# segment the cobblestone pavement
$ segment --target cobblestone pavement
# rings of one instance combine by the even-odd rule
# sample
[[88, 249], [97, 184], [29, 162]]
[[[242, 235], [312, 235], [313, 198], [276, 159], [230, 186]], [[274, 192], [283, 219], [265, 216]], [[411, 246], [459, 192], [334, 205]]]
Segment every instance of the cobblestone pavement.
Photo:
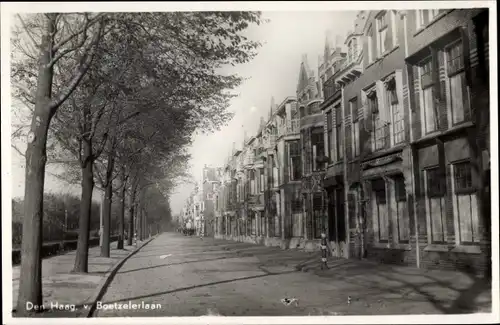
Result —
[[297, 266], [319, 258], [319, 253], [309, 253], [208, 238], [186, 237], [176, 233], [165, 233], [156, 238], [125, 262], [112, 281], [94, 315], [98, 317], [123, 316], [149, 317], [156, 316], [199, 316], [211, 314], [227, 316], [371, 315], [404, 314], [429, 314], [491, 312], [490, 284], [458, 272], [428, 271], [407, 267], [394, 267], [359, 261], [345, 260], [333, 260], [329, 262], [330, 270], [320, 271], [313, 268], [308, 272], [298, 271]]

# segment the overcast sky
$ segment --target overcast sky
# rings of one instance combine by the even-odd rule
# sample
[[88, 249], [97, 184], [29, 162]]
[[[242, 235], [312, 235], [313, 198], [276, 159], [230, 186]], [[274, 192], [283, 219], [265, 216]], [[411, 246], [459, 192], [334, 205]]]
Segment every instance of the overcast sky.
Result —
[[[247, 130], [248, 135], [255, 135], [261, 115], [268, 116], [269, 109], [272, 95], [278, 105], [286, 96], [295, 96], [302, 54], [307, 54], [310, 68], [317, 71], [318, 63], [318, 55], [323, 54], [326, 32], [330, 28], [334, 40], [336, 35], [345, 36], [348, 30], [352, 29], [356, 12], [352, 11], [335, 12], [331, 11], [305, 12], [263, 12], [264, 18], [271, 19], [269, 23], [248, 30], [248, 37], [265, 43], [260, 49], [257, 57], [249, 63], [236, 67], [234, 71], [241, 75], [250, 79], [244, 82], [237, 90], [240, 96], [234, 99], [230, 109], [236, 113], [234, 119], [220, 131], [210, 135], [204, 135], [194, 136], [194, 142], [189, 152], [192, 154], [191, 171], [196, 180], [200, 181], [203, 165], [221, 166], [230, 151], [233, 140], [241, 144], [243, 137], [243, 129]], [[13, 197], [22, 197], [24, 193], [24, 158], [12, 150], [12, 177]], [[193, 188], [193, 185], [183, 184], [176, 189], [174, 194], [171, 198], [171, 206], [174, 214], [180, 211]], [[69, 191], [79, 194], [80, 186], [70, 186], [47, 173], [45, 189], [50, 192], [65, 192]], [[48, 167], [48, 172], [57, 173], [53, 168]], [[99, 198], [99, 192], [95, 191], [95, 198]]]

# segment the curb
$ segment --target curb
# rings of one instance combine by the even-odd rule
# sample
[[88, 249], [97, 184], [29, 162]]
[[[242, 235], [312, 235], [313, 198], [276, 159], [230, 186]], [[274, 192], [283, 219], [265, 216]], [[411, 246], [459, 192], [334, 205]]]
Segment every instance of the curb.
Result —
[[141, 250], [145, 246], [150, 242], [158, 236], [154, 236], [146, 241], [136, 248], [125, 257], [113, 266], [108, 271], [96, 290], [96, 293], [87, 300], [92, 303], [91, 307], [85, 316], [87, 318], [91, 318], [96, 309], [97, 303], [104, 295], [109, 285], [113, 279], [117, 272], [126, 261]]

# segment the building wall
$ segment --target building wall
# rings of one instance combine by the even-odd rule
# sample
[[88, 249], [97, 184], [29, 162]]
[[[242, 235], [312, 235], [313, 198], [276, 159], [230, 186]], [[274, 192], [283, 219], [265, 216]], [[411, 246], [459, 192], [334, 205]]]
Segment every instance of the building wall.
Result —
[[[369, 53], [375, 54], [376, 50], [369, 41], [370, 26], [375, 31], [375, 20], [383, 11], [360, 12], [355, 23], [355, 30], [346, 41], [360, 36], [363, 59], [362, 73], [346, 84], [342, 92], [343, 149], [342, 172], [335, 172], [344, 176], [345, 189], [337, 182], [336, 186], [344, 192], [345, 223], [348, 246], [334, 248], [356, 258], [366, 257], [382, 262], [434, 268], [455, 268], [469, 271], [480, 272], [490, 267], [491, 239], [488, 229], [491, 218], [487, 209], [481, 209], [477, 231], [481, 239], [473, 245], [464, 245], [457, 240], [456, 228], [460, 226], [454, 217], [453, 174], [452, 163], [468, 158], [475, 165], [471, 180], [480, 193], [479, 205], [488, 198], [489, 188], [489, 134], [488, 41], [479, 39], [474, 19], [485, 22], [489, 17], [478, 15], [486, 11], [478, 8], [467, 10], [444, 10], [432, 21], [417, 30], [417, 11], [393, 11], [394, 19], [387, 33], [389, 41], [385, 45], [387, 52], [370, 60]], [[266, 238], [266, 245], [280, 243], [289, 249], [296, 244], [305, 243], [313, 237], [311, 176], [319, 174], [310, 172], [306, 165], [311, 163], [312, 146], [309, 132], [311, 127], [323, 127], [326, 123], [325, 115], [306, 108], [312, 101], [321, 100], [323, 85], [318, 83], [307, 63], [307, 57], [303, 57], [297, 91], [297, 106], [301, 112], [302, 182], [289, 182], [289, 154], [286, 139], [279, 140], [276, 147], [268, 147], [264, 164], [265, 188], [263, 195], [265, 223], [259, 226]], [[382, 150], [373, 150], [375, 130], [371, 112], [367, 108], [364, 91], [395, 72], [398, 103], [402, 113], [403, 141], [386, 145]], [[464, 55], [470, 108], [470, 123], [452, 128], [447, 121], [450, 94], [446, 91], [442, 57], [440, 49], [450, 41], [452, 33], [465, 39]], [[436, 52], [435, 77], [436, 104], [440, 126], [436, 134], [422, 135], [421, 94], [417, 66], [421, 59]], [[446, 242], [438, 244], [430, 242], [431, 221], [427, 206], [424, 168], [438, 166], [444, 181], [443, 207]], [[378, 200], [372, 179], [382, 179], [388, 209], [386, 222], [381, 223], [373, 208]], [[355, 157], [353, 145], [353, 119], [348, 102], [357, 96], [358, 111], [360, 153]], [[262, 137], [273, 134], [273, 125], [277, 125], [276, 105], [272, 101], [268, 124], [263, 122]], [[296, 218], [291, 202], [298, 190], [303, 194], [302, 218]], [[245, 232], [244, 225], [236, 216], [228, 229], [233, 238]], [[244, 217], [248, 212], [240, 196], [239, 204], [232, 206], [226, 205], [223, 210], [235, 210], [237, 215]], [[278, 166], [279, 186], [274, 185], [273, 164]], [[318, 69], [323, 84], [326, 79], [326, 65]], [[302, 229], [302, 239], [298, 241], [292, 238], [299, 232], [295, 229]], [[379, 102], [379, 110], [388, 111], [387, 103]], [[323, 109], [328, 109], [333, 99], [326, 99]], [[234, 196], [234, 187], [226, 189], [229, 196]], [[286, 107], [286, 120], [290, 117], [291, 107]], [[245, 181], [244, 177], [239, 179], [239, 184]], [[331, 192], [327, 201], [332, 202]], [[397, 36], [396, 44], [391, 36]], [[429, 45], [438, 49], [431, 51]], [[331, 164], [330, 169], [339, 167]]]
[[[416, 11], [408, 11], [409, 35], [408, 49], [411, 55], [408, 60], [408, 70], [411, 75], [412, 102], [413, 106], [412, 115], [413, 119], [412, 132], [415, 144], [414, 150], [417, 203], [417, 219], [419, 227], [419, 250], [422, 266], [430, 268], [450, 268], [479, 273], [487, 272], [491, 265], [491, 239], [489, 232], [490, 217], [486, 211], [477, 206], [478, 219], [475, 237], [480, 239], [476, 242], [467, 245], [460, 240], [459, 229], [465, 226], [459, 222], [458, 215], [469, 217], [462, 209], [457, 210], [458, 198], [454, 193], [455, 179], [453, 168], [454, 164], [461, 161], [471, 161], [472, 185], [478, 190], [476, 195], [478, 202], [482, 200], [487, 202], [487, 197], [483, 191], [486, 171], [483, 169], [482, 152], [489, 149], [484, 138], [488, 133], [488, 124], [485, 120], [489, 110], [489, 101], [478, 98], [489, 98], [488, 85], [482, 78], [481, 64], [479, 64], [477, 36], [473, 19], [485, 9], [473, 9], [471, 10], [445, 10], [438, 15], [433, 22], [420, 31], [416, 30]], [[463, 45], [463, 55], [465, 66], [466, 91], [465, 102], [466, 122], [452, 127], [450, 116], [451, 96], [447, 79], [444, 49], [447, 44], [460, 39]], [[438, 98], [436, 104], [439, 112], [437, 116], [438, 130], [431, 134], [424, 134], [422, 128], [422, 107], [418, 62], [430, 54], [433, 58], [434, 77], [437, 81], [432, 88]], [[443, 178], [442, 213], [445, 237], [443, 242], [437, 244], [433, 241], [432, 228], [437, 216], [429, 212], [429, 196], [426, 190], [426, 169], [436, 166]], [[477, 212], [470, 210], [472, 215]]]

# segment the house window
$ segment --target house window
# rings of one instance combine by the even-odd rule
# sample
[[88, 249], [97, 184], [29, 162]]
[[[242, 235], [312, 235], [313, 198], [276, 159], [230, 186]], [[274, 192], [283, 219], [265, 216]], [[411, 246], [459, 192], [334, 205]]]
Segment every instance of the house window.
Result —
[[324, 133], [323, 128], [315, 128], [311, 130], [312, 157], [313, 171], [317, 171], [322, 169], [322, 167], [323, 163], [318, 162], [317, 159], [319, 157], [323, 157], [324, 155]]
[[446, 11], [444, 10], [433, 9], [431, 10], [417, 10], [416, 15], [417, 30], [418, 29], [423, 28], [426, 26], [436, 18], [441, 12]]
[[393, 43], [395, 47], [398, 43], [398, 34], [399, 32], [397, 28], [397, 24], [396, 20], [398, 19], [397, 15], [397, 11], [393, 11], [395, 10], [391, 11], [391, 28], [393, 36]]
[[344, 137], [342, 135], [342, 112], [341, 107], [340, 105], [335, 108], [336, 120], [336, 125], [335, 129], [336, 135], [336, 143], [337, 161], [339, 161], [343, 159], [343, 141], [342, 143]]
[[334, 148], [333, 127], [333, 116], [334, 110], [329, 110], [326, 115], [327, 119], [327, 150], [329, 157], [330, 162], [333, 162], [334, 152]]
[[404, 180], [404, 175], [397, 175], [394, 179], [394, 188], [395, 214], [396, 214], [395, 218], [397, 223], [398, 233], [398, 241], [401, 243], [408, 243], [410, 234], [410, 222], [407, 204], [406, 192]]
[[385, 53], [388, 49], [386, 45], [387, 45], [388, 29], [387, 16], [387, 12], [383, 12], [377, 19], [377, 38], [378, 44], [377, 42], [378, 53], [377, 53], [379, 56]]
[[437, 118], [434, 105], [434, 97], [432, 71], [432, 60], [428, 59], [419, 67], [421, 83], [421, 104], [422, 110], [421, 115], [422, 115], [424, 134], [428, 134], [429, 133], [437, 130]]
[[359, 120], [358, 111], [357, 98], [353, 98], [349, 103], [350, 107], [350, 111], [352, 119], [352, 142], [354, 157], [355, 157], [359, 156], [360, 152], [359, 125]]
[[368, 92], [367, 96], [369, 108], [372, 114], [375, 136], [375, 150], [379, 150], [386, 147], [387, 135], [387, 129], [388, 125], [380, 118], [380, 114], [378, 104], [378, 100], [376, 91], [372, 90], [372, 91]]
[[450, 100], [452, 123], [454, 125], [464, 121], [465, 119], [467, 96], [467, 87], [465, 79], [465, 74], [462, 42], [458, 42], [450, 46], [446, 51], [446, 65]]
[[301, 194], [299, 192], [295, 192], [294, 195], [291, 200], [292, 228], [292, 236], [295, 237], [299, 237], [303, 236], [302, 217], [303, 207]]
[[425, 180], [426, 202], [426, 209], [428, 222], [430, 226], [430, 237], [431, 243], [445, 243], [446, 234], [445, 197], [445, 177], [439, 167], [433, 167], [425, 170]]
[[260, 182], [259, 181], [260, 188], [260, 192], [264, 192], [265, 188], [265, 177], [264, 168], [260, 168], [259, 170]]
[[378, 238], [379, 242], [387, 242], [389, 234], [389, 223], [387, 202], [386, 195], [385, 181], [382, 179], [377, 179], [372, 182], [372, 210], [374, 218], [374, 228], [376, 234], [378, 234]]
[[320, 194], [314, 194], [313, 199], [312, 216], [314, 235], [313, 233], [314, 238], [320, 238], [323, 226], [323, 202], [322, 195]]
[[302, 168], [301, 163], [301, 159], [300, 140], [296, 140], [294, 141], [290, 141], [289, 144], [289, 170], [290, 180], [293, 181], [298, 180], [302, 177], [301, 168]]
[[471, 244], [478, 243], [480, 239], [479, 232], [479, 221], [477, 199], [477, 192], [472, 183], [471, 163], [468, 161], [463, 162], [452, 164], [453, 182], [453, 186], [452, 190], [453, 194], [453, 207], [455, 222], [458, 229], [459, 236], [458, 241], [462, 244]]
[[372, 27], [370, 27], [367, 33], [368, 39], [367, 37], [368, 43], [368, 63], [369, 63], [373, 62], [375, 53], [374, 53], [373, 49], [374, 43], [373, 31]]
[[397, 89], [396, 84], [396, 79], [392, 78], [386, 85], [387, 91], [387, 95], [388, 105], [390, 109], [392, 116], [392, 135], [394, 140], [394, 144], [398, 144], [404, 141], [404, 116], [402, 106], [398, 97]]

